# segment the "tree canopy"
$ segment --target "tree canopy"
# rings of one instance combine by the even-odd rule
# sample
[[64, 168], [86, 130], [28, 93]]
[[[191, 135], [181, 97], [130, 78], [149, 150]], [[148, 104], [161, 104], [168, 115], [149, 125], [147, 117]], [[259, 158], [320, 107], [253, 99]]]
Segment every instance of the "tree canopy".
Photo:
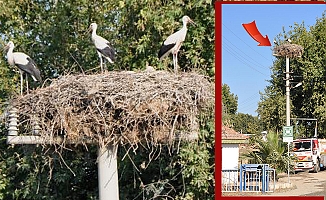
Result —
[[[279, 44], [283, 43], [286, 39], [290, 38], [294, 44], [300, 45], [304, 48], [304, 52], [301, 58], [294, 59], [290, 59], [291, 80], [291, 87], [295, 86], [297, 83], [302, 82], [302, 86], [297, 88], [292, 88], [290, 92], [291, 102], [291, 118], [305, 118], [318, 120], [318, 129], [319, 137], [326, 137], [326, 129], [325, 119], [326, 113], [325, 98], [326, 92], [325, 88], [326, 76], [326, 71], [324, 65], [326, 62], [326, 50], [325, 46], [326, 38], [326, 17], [324, 12], [322, 17], [317, 19], [315, 24], [311, 26], [307, 27], [303, 21], [301, 24], [296, 23], [287, 31], [283, 28], [282, 32], [276, 38]], [[259, 117], [269, 130], [277, 131], [281, 131], [282, 127], [285, 123], [285, 86], [284, 82], [285, 62], [285, 57], [277, 57], [272, 67], [272, 74], [269, 82], [270, 84], [261, 95], [261, 99], [259, 103], [258, 110]], [[292, 125], [300, 125], [305, 127], [305, 134], [297, 133], [300, 135], [304, 135], [311, 138], [314, 134], [315, 123], [307, 121], [291, 121]]]
[[227, 84], [223, 84], [222, 87], [222, 97], [223, 109], [225, 113], [231, 114], [235, 114], [237, 112], [238, 102], [238, 98], [235, 94], [231, 93], [230, 88]]
[[247, 114], [237, 112], [238, 102], [238, 96], [231, 92], [231, 88], [226, 84], [222, 84], [222, 105], [223, 109], [222, 118], [222, 123], [227, 126], [232, 128], [238, 132], [248, 134], [255, 134], [259, 133], [263, 130], [259, 120], [258, 117]]

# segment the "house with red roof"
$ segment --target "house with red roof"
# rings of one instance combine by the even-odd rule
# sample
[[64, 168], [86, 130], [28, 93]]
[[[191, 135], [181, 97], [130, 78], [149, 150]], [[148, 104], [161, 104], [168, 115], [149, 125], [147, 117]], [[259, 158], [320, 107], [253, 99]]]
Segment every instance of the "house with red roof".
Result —
[[241, 134], [237, 132], [233, 129], [222, 125], [222, 170], [228, 169], [229, 170], [234, 170], [239, 168], [239, 148], [240, 144], [244, 144], [248, 143], [248, 141], [249, 137], [243, 134]]

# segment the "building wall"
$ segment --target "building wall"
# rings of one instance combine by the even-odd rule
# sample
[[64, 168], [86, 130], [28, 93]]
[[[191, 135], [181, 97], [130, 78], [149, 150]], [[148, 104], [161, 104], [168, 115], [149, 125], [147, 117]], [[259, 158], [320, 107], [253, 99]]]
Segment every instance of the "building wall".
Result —
[[225, 169], [238, 169], [239, 153], [239, 144], [222, 144], [222, 170]]

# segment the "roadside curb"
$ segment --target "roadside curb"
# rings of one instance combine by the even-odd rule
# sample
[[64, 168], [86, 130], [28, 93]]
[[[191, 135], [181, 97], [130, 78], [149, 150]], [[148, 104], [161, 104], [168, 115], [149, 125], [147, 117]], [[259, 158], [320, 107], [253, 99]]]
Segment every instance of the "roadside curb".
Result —
[[275, 185], [274, 192], [277, 192], [277, 190], [286, 189], [292, 189], [296, 187], [294, 186], [297, 186], [292, 183], [284, 183], [280, 182], [282, 183], [276, 183]]

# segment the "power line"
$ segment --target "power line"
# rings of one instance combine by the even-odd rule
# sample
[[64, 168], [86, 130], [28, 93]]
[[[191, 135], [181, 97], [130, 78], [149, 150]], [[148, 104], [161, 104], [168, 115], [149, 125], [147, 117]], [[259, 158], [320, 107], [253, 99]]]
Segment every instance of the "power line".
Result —
[[238, 104], [242, 104], [242, 105], [246, 104], [252, 100], [255, 100], [253, 99], [257, 97], [257, 94], [256, 93], [247, 98], [238, 103]]
[[230, 29], [224, 24], [222, 23], [225, 28], [227, 29], [240, 40], [251, 49], [266, 59], [266, 60], [270, 61], [271, 60], [265, 57], [265, 56], [261, 54], [257, 51], [254, 49], [244, 41], [238, 36]]
[[238, 108], [244, 110], [248, 110], [254, 107], [257, 108], [258, 102], [251, 102], [250, 104], [244, 105], [238, 105]]
[[[254, 115], [250, 113], [248, 113], [248, 111], [254, 113], [256, 113], [257, 108], [257, 106], [253, 105], [250, 107], [242, 108], [238, 108], [237, 112], [240, 113]], [[255, 108], [256, 108], [256, 109], [252, 109]]]
[[[266, 67], [263, 66], [254, 59], [252, 58], [240, 49], [229, 40], [225, 37], [223, 36], [224, 39], [228, 42], [239, 51], [242, 53], [240, 54], [238, 54], [242, 57], [249, 62], [250, 62], [255, 65], [261, 68], [265, 69]], [[233, 48], [228, 45], [229, 44], [223, 43], [226, 45], [230, 48], [233, 49]], [[247, 59], [249, 58], [252, 60]], [[244, 55], [246, 56], [241, 56]]]
[[222, 48], [228, 52], [241, 62], [250, 68], [261, 74], [265, 76], [269, 76], [253, 67], [249, 64], [239, 57], [239, 55], [232, 52], [232, 50], [225, 46], [222, 46]]
[[247, 103], [238, 103], [238, 108], [244, 109], [248, 108], [252, 108], [253, 106], [257, 107], [258, 103], [259, 102], [255, 101], [254, 97], [253, 99], [254, 96], [253, 96], [249, 98], [248, 98], [246, 102]]

